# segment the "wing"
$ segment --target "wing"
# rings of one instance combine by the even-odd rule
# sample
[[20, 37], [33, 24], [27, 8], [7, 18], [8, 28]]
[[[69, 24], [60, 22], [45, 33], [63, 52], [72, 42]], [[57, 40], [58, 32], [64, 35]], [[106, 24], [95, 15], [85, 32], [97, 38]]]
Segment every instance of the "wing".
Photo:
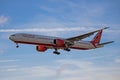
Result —
[[88, 37], [92, 35], [100, 30], [103, 30], [108, 28], [110, 27], [107, 27], [94, 31], [84, 34], [74, 37], [69, 38], [65, 39], [72, 42], [81, 40]]

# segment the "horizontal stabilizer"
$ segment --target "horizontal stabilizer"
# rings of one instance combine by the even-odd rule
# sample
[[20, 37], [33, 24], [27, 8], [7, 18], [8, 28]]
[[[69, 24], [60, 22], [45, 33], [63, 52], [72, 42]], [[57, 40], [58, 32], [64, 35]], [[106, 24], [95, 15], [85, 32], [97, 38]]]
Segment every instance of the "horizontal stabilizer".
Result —
[[99, 44], [100, 45], [104, 45], [109, 44], [114, 42], [115, 41], [111, 41], [107, 42]]
[[110, 27], [106, 27], [101, 30], [107, 29]]

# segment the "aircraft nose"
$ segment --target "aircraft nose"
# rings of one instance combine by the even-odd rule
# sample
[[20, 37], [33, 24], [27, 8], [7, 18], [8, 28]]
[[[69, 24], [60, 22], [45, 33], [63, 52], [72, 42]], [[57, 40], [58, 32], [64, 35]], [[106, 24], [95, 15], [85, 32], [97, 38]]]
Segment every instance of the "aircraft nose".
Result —
[[11, 35], [10, 34], [9, 39], [13, 41], [14, 40], [14, 36], [16, 35]]
[[12, 40], [12, 36], [9, 36], [9, 39]]

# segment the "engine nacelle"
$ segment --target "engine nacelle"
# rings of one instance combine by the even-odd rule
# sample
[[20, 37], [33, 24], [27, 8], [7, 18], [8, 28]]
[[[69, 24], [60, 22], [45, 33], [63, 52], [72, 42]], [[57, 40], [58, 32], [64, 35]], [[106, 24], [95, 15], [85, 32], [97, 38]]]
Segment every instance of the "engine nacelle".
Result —
[[40, 52], [44, 52], [48, 49], [43, 45], [38, 45], [37, 47], [36, 45], [36, 50]]
[[54, 44], [57, 46], [61, 47], [65, 45], [65, 41], [61, 39], [54, 39]]

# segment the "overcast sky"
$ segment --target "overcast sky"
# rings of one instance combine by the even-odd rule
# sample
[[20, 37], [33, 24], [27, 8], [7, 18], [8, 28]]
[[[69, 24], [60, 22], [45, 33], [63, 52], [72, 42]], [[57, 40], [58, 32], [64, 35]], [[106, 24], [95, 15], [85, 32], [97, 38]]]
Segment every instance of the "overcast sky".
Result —
[[[120, 78], [120, 0], [18, 0], [0, 0], [0, 80], [119, 80]], [[44, 53], [38, 52], [36, 50], [36, 45], [28, 45], [20, 44], [20, 48], [16, 49], [15, 44], [8, 39], [8, 38], [11, 34], [18, 33], [28, 33], [44, 35], [55, 36], [65, 38], [67, 38], [75, 36], [89, 32], [98, 29], [108, 26], [106, 27], [111, 27], [110, 28], [104, 31], [103, 34], [101, 42], [114, 41], [116, 42], [111, 44], [105, 46], [105, 47], [97, 49], [85, 51], [79, 50], [71, 50], [71, 52], [67, 52], [60, 50], [61, 54], [59, 56], [52, 53], [54, 51], [52, 50], [48, 50]], [[90, 40], [94, 37], [93, 36], [91, 37], [84, 40]]]

